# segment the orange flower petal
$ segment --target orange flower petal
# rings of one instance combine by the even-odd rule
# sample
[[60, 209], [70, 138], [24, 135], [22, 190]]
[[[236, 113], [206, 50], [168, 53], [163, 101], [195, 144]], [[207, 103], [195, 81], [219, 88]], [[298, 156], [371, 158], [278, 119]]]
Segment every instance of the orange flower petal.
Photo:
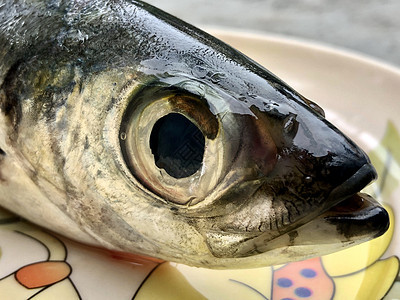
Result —
[[18, 282], [26, 288], [30, 289], [48, 286], [55, 283], [60, 281], [68, 277], [72, 271], [70, 266], [66, 262], [62, 261], [47, 261], [45, 262], [41, 262], [25, 266], [20, 269], [15, 273], [15, 277]]

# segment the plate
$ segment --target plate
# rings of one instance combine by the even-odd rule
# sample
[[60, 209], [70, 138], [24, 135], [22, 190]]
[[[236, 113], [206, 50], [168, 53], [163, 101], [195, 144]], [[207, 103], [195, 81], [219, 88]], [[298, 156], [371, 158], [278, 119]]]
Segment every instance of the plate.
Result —
[[391, 299], [400, 298], [400, 284], [397, 280], [399, 271], [400, 241], [398, 237], [400, 206], [397, 201], [400, 197], [400, 119], [397, 115], [400, 111], [400, 70], [385, 64], [360, 55], [314, 43], [279, 37], [211, 30], [213, 34], [225, 41], [266, 67], [301, 93], [324, 108], [327, 118], [355, 141], [368, 153], [380, 176], [380, 178], [365, 190], [384, 203], [390, 213], [391, 227], [385, 235], [370, 242], [330, 255], [285, 265], [245, 270], [210, 270], [190, 267], [173, 263], [133, 259], [119, 253], [84, 246], [38, 228], [5, 211], [0, 211], [0, 295], [5, 299], [217, 299], [379, 299]]

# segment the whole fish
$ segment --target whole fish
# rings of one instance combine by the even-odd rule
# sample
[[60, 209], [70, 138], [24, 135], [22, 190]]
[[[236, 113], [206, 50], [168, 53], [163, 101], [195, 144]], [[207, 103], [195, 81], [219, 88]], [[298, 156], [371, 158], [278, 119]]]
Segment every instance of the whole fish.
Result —
[[331, 252], [372, 239], [385, 232], [389, 223], [387, 212], [372, 197], [357, 193], [377, 175], [365, 153], [335, 127], [327, 121], [321, 108], [298, 93], [257, 63], [217, 39], [150, 5], [134, 0], [2, 0], [0, 8], [0, 204], [33, 222], [78, 241], [115, 250], [139, 254], [196, 266], [215, 268], [243, 268], [276, 264]]

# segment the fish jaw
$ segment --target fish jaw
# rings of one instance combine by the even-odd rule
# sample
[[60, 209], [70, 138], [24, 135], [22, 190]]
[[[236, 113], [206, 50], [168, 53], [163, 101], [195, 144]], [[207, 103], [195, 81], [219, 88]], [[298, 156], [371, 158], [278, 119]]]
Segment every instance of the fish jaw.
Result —
[[388, 219], [389, 217], [387, 212], [378, 202], [368, 195], [359, 193], [344, 201], [313, 220], [269, 242], [257, 250], [267, 252], [271, 250], [281, 249], [282, 253], [286, 260], [296, 261], [301, 257], [306, 258], [328, 254], [338, 251], [363, 243], [380, 236], [386, 232], [389, 227]]
[[[259, 257], [260, 261], [268, 257], [268, 263], [278, 264], [288, 261], [300, 260], [319, 255], [327, 254], [368, 241], [385, 233], [389, 226], [389, 217], [385, 209], [375, 200], [371, 196], [356, 192], [377, 175], [371, 164], [366, 164], [340, 186], [333, 190], [327, 200], [332, 206], [319, 215], [312, 215], [295, 223], [276, 225], [274, 230], [265, 230], [265, 226], [255, 221], [256, 225], [250, 226], [248, 219], [244, 220], [242, 214], [235, 214], [218, 221], [225, 224], [232, 222], [239, 224], [247, 224], [246, 228], [241, 227], [242, 232], [237, 231], [232, 225], [221, 231], [210, 230], [207, 234], [209, 246], [214, 255], [218, 257], [249, 258], [253, 256]], [[277, 255], [274, 259], [273, 253]]]

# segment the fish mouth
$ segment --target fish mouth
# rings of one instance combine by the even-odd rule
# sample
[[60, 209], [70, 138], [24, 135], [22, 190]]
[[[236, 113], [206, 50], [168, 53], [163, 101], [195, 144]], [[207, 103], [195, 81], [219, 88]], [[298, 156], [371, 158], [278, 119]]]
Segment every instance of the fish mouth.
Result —
[[268, 252], [279, 253], [279, 249], [286, 254], [291, 253], [290, 259], [297, 260], [313, 256], [328, 254], [375, 238], [386, 232], [389, 227], [389, 215], [379, 202], [370, 196], [359, 191], [377, 177], [376, 171], [371, 164], [366, 163], [354, 174], [331, 192], [325, 201], [327, 205], [322, 208], [322, 213], [312, 215], [306, 220], [280, 228], [279, 235], [272, 239], [270, 233], [249, 233], [245, 234], [229, 233], [218, 234], [219, 244], [215, 248], [216, 237], [212, 233], [208, 236], [210, 249], [216, 257], [223, 257], [241, 258], [262, 254]]
[[354, 174], [349, 178], [337, 187], [332, 190], [325, 202], [329, 204], [330, 208], [329, 209], [334, 207], [342, 202], [347, 200], [357, 193], [371, 182], [377, 178], [377, 174], [374, 168], [370, 163], [366, 163]]
[[356, 173], [331, 192], [327, 200], [339, 199], [338, 203], [332, 206], [316, 219], [309, 222], [310, 223], [314, 222], [319, 223], [322, 221], [328, 224], [335, 226], [338, 234], [343, 235], [342, 242], [353, 241], [359, 239], [363, 240], [366, 236], [369, 239], [378, 237], [385, 233], [389, 227], [389, 216], [386, 210], [379, 202], [369, 195], [359, 191], [371, 182], [377, 178], [377, 174], [372, 165], [368, 163], [363, 165]]

